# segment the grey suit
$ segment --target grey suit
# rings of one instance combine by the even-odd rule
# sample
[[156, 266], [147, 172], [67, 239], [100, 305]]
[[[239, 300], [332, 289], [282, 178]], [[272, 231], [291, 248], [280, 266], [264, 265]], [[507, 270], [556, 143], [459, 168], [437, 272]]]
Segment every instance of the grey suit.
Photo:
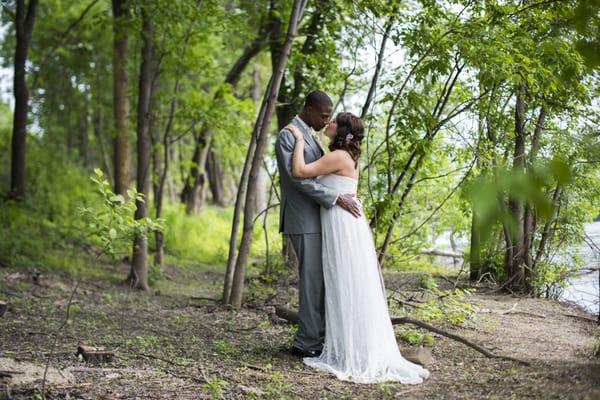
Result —
[[[291, 167], [295, 138], [289, 130], [283, 129], [279, 134], [275, 144], [275, 149], [280, 176], [281, 194], [280, 217], [280, 231], [290, 238], [299, 262], [299, 299], [300, 307], [299, 312], [300, 324], [299, 329], [294, 338], [294, 346], [304, 350], [318, 350], [322, 348], [325, 332], [324, 305], [324, 288], [322, 262], [320, 206], [331, 208], [336, 201], [337, 193], [325, 187], [312, 178], [306, 179], [297, 179], [292, 176]], [[310, 129], [296, 116], [291, 123], [302, 130], [305, 140], [304, 158], [306, 163], [314, 162], [324, 155], [324, 151], [313, 137]]]

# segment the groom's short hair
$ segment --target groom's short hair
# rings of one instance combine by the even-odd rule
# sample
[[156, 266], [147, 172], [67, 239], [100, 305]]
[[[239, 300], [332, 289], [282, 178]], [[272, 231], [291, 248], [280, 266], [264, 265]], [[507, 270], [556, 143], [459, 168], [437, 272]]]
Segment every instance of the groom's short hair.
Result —
[[308, 94], [305, 100], [304, 106], [307, 107], [309, 106], [319, 108], [330, 106], [333, 106], [333, 103], [330, 97], [323, 91], [317, 90], [318, 91], [313, 91]]

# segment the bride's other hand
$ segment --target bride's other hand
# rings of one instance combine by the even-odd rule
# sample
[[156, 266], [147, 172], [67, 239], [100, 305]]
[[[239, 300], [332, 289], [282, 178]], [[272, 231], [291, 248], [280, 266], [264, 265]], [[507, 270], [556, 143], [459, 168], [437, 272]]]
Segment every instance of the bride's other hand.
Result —
[[303, 136], [299, 129], [299, 128], [292, 124], [289, 124], [284, 128], [290, 130], [291, 132], [294, 136], [296, 140], [299, 140], [303, 138]]
[[343, 208], [357, 218], [361, 216], [362, 212], [361, 211], [361, 205], [358, 200], [354, 193], [349, 193], [345, 194], [341, 194], [338, 198], [336, 204]]

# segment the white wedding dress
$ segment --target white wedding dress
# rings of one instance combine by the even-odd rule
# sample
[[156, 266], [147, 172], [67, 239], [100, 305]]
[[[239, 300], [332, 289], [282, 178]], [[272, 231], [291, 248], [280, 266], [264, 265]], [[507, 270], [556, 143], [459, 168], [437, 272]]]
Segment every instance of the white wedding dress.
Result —
[[[396, 381], [406, 384], [417, 384], [429, 377], [429, 371], [418, 365], [408, 361], [401, 356], [389, 316], [383, 282], [379, 268], [371, 230], [364, 215], [357, 219], [339, 206], [335, 206], [329, 209], [321, 208], [324, 280], [325, 284], [325, 308], [326, 330], [325, 341], [322, 353], [319, 357], [302, 359], [306, 365], [335, 374], [339, 379], [360, 383], [377, 383], [387, 381]], [[358, 181], [353, 178], [332, 174], [318, 178], [322, 184], [335, 190], [339, 193], [356, 193]]]

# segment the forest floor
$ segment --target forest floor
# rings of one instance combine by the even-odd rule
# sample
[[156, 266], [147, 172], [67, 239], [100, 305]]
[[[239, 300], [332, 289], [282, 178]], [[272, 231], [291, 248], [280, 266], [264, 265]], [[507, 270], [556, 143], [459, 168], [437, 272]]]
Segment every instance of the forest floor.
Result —
[[[267, 300], [251, 300], [239, 311], [230, 310], [213, 301], [221, 292], [223, 273], [214, 267], [206, 266], [180, 268], [168, 267], [163, 277], [148, 294], [127, 290], [118, 283], [126, 274], [126, 265], [107, 267], [100, 273], [89, 272], [80, 282], [69, 309], [69, 322], [62, 328], [75, 280], [67, 275], [46, 273], [34, 279], [28, 269], [0, 268], [0, 299], [9, 302], [8, 312], [0, 319], [0, 375], [13, 375], [0, 379], [0, 398], [40, 398], [41, 378], [46, 361], [50, 358], [49, 382], [46, 387], [46, 398], [119, 399], [287, 398], [368, 399], [402, 398], [407, 399], [600, 399], [600, 357], [593, 356], [599, 328], [592, 318], [573, 306], [541, 299], [515, 297], [483, 288], [468, 294], [466, 300], [478, 309], [461, 327], [448, 325], [439, 327], [463, 336], [496, 353], [528, 361], [530, 365], [487, 357], [458, 342], [436, 334], [431, 349], [434, 359], [428, 367], [432, 376], [422, 384], [412, 386], [393, 383], [366, 385], [347, 383], [310, 369], [288, 352], [295, 327], [273, 316], [273, 304], [293, 306], [295, 291], [292, 284]], [[78, 344], [105, 347], [115, 352], [114, 361], [100, 365], [88, 364], [75, 355]], [[419, 291], [419, 273], [385, 272], [386, 287], [407, 293]], [[449, 285], [448, 280], [437, 277], [439, 286]], [[26, 365], [31, 368], [27, 374], [18, 369]]]

